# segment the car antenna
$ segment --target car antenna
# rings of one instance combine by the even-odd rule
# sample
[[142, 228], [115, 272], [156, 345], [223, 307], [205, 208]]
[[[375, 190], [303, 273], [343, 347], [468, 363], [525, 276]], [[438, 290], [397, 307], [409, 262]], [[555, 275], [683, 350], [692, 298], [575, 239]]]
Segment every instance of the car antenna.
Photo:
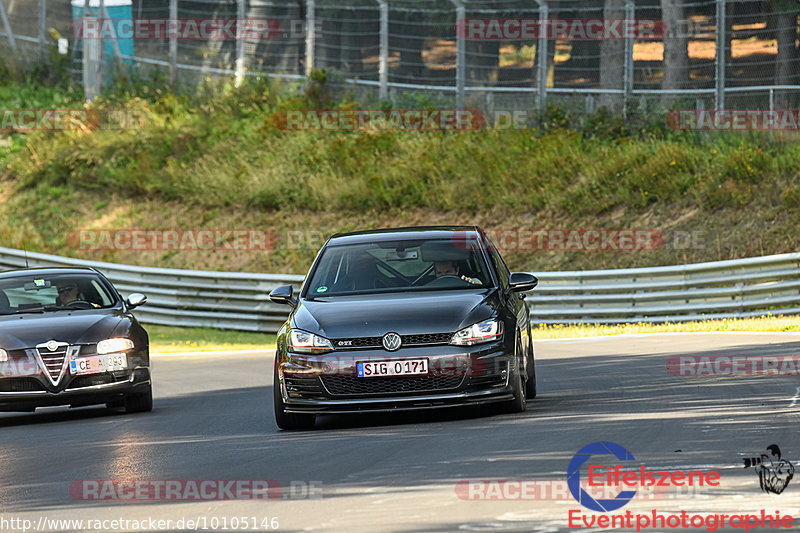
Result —
[[23, 243], [23, 248], [26, 265], [26, 268], [29, 268], [27, 252], [25, 245]]

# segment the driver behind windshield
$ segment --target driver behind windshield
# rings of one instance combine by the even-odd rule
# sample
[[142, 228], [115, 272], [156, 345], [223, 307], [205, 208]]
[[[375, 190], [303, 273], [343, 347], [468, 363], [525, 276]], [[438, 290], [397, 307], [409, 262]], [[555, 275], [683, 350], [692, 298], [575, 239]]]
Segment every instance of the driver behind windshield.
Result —
[[[58, 293], [58, 297], [56, 299], [56, 305], [65, 306], [70, 303], [76, 301], [87, 301], [86, 298], [79, 290], [76, 281], [64, 280], [56, 283]], [[91, 305], [96, 308], [100, 306], [95, 303], [91, 302], [86, 302], [91, 304]]]
[[459, 264], [455, 261], [434, 261], [434, 270], [436, 278], [444, 276], [455, 276], [470, 283], [479, 285], [483, 283], [478, 279], [468, 277], [459, 273]]

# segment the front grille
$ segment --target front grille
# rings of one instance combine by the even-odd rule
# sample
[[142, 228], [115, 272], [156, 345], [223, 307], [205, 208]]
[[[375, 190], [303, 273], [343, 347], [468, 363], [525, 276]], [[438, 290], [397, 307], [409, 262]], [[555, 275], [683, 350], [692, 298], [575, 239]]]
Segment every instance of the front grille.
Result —
[[463, 376], [380, 377], [363, 378], [344, 376], [326, 376], [321, 379], [326, 389], [334, 396], [352, 396], [397, 395], [412, 393], [446, 391], [456, 389], [460, 386], [463, 380]]
[[67, 387], [69, 389], [109, 384], [118, 382], [113, 374], [105, 373], [101, 374], [91, 375], [78, 377], [72, 380]]
[[37, 348], [39, 356], [50, 377], [53, 381], [57, 380], [62, 370], [67, 351], [67, 346], [59, 346], [54, 352], [46, 348]]
[[[402, 346], [413, 346], [424, 345], [445, 344], [449, 343], [453, 335], [452, 333], [437, 333], [433, 334], [401, 335]], [[341, 348], [345, 349], [356, 348], [383, 348], [382, 343], [382, 337], [359, 337], [355, 338], [341, 338], [332, 340], [334, 348]]]
[[316, 377], [296, 377], [284, 376], [284, 384], [286, 388], [288, 396], [294, 398], [319, 399], [324, 398], [324, 393], [318, 378]]
[[0, 380], [0, 392], [28, 392], [47, 391], [38, 380], [31, 378], [5, 378]]

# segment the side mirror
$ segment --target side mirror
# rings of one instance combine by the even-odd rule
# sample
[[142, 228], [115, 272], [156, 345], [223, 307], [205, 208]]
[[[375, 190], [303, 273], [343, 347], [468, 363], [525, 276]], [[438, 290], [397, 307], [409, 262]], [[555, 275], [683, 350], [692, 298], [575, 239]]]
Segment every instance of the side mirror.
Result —
[[514, 292], [524, 292], [534, 289], [538, 284], [538, 278], [532, 274], [521, 272], [515, 272], [510, 274], [509, 283], [510, 290]]
[[132, 309], [136, 307], [140, 306], [147, 302], [147, 298], [144, 294], [138, 293], [134, 293], [129, 295], [126, 301], [127, 306]]
[[296, 300], [292, 297], [293, 293], [293, 287], [290, 285], [285, 285], [276, 288], [270, 292], [269, 297], [272, 302], [280, 304], [287, 304], [293, 307], [296, 305]]

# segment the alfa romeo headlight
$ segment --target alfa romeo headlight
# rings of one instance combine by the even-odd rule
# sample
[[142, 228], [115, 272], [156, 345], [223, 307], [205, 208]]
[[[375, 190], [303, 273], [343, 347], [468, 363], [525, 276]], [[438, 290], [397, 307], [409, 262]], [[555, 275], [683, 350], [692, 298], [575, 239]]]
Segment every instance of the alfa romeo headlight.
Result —
[[113, 338], [101, 341], [97, 343], [97, 354], [101, 355], [105, 354], [121, 352], [129, 350], [133, 348], [134, 344], [132, 340], [125, 338]]

